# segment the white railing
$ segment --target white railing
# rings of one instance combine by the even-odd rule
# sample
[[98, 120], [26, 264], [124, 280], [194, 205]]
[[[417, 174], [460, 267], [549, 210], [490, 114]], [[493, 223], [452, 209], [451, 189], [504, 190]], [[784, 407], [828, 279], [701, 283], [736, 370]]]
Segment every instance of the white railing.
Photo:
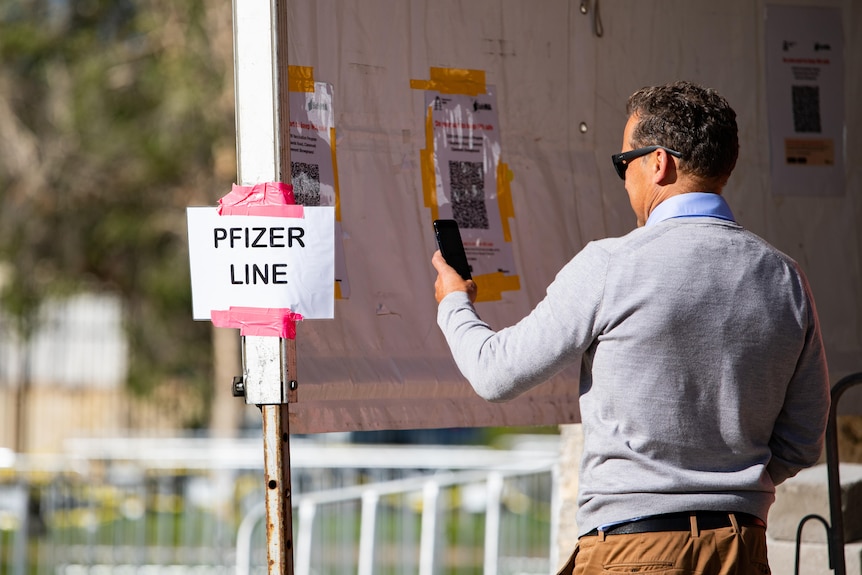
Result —
[[[381, 498], [387, 495], [405, 495], [420, 492], [422, 496], [418, 575], [432, 575], [438, 571], [439, 552], [438, 539], [441, 516], [440, 495], [444, 488], [481, 484], [485, 485], [485, 505], [483, 571], [485, 575], [499, 574], [499, 558], [502, 501], [505, 480], [550, 473], [552, 486], [558, 485], [556, 459], [549, 459], [530, 462], [519, 469], [450, 472], [428, 477], [418, 477], [309, 493], [294, 498], [293, 504], [298, 510], [299, 521], [296, 530], [294, 567], [296, 575], [308, 575], [312, 573], [313, 526], [319, 508], [326, 505], [353, 501], [361, 503], [361, 513], [357, 575], [370, 575], [374, 574], [378, 509]], [[237, 575], [250, 575], [250, 570], [253, 527], [264, 519], [265, 509], [261, 503], [247, 514], [239, 528], [237, 539]], [[558, 515], [558, 497], [552, 488], [549, 508], [552, 527], [548, 543], [548, 573], [553, 562], [556, 533], [554, 518]]]
[[[236, 441], [164, 438], [126, 439], [69, 441], [67, 454], [50, 460], [21, 457], [6, 461], [0, 472], [0, 574], [168, 573], [256, 574], [266, 572], [261, 441], [254, 439]], [[550, 574], [557, 527], [557, 437], [550, 437], [551, 445], [498, 449], [452, 446], [401, 446], [330, 444], [298, 438], [291, 440], [291, 471], [294, 512], [294, 566], [296, 575], [323, 573], [422, 573]]]

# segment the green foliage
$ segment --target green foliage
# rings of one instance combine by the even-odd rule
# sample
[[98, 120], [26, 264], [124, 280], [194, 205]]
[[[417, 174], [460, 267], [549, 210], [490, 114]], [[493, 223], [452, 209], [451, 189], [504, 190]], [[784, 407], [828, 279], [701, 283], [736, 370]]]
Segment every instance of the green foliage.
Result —
[[186, 205], [212, 204], [229, 190], [235, 172], [216, 164], [234, 145], [230, 4], [227, 0], [75, 0], [49, 3], [14, 1], [0, 11], [0, 264], [0, 306], [17, 319], [21, 335], [29, 335], [38, 305], [47, 297], [75, 290], [108, 290], [120, 294], [125, 301], [132, 354], [130, 383], [141, 394], [165, 384], [193, 389], [202, 402], [210, 395], [211, 349], [209, 324], [192, 322], [185, 217]]

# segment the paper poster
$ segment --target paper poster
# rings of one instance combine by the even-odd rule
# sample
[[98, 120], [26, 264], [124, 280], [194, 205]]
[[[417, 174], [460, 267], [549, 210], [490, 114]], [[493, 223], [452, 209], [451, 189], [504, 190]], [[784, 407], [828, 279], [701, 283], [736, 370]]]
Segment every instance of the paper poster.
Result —
[[514, 275], [516, 270], [510, 242], [505, 241], [497, 188], [497, 169], [501, 147], [496, 98], [490, 86], [485, 93], [472, 96], [426, 92], [426, 104], [431, 110], [434, 138], [436, 197], [439, 219], [453, 219], [458, 223], [473, 277], [491, 274]]
[[290, 142], [291, 177], [296, 203], [307, 206], [336, 206], [335, 181], [331, 135], [334, 130], [334, 117], [332, 107], [332, 85], [320, 82], [314, 82], [310, 84], [314, 91], [289, 91], [290, 120], [289, 124]]
[[423, 174], [423, 188], [426, 206], [430, 208], [432, 219], [453, 219], [458, 223], [473, 278], [479, 287], [478, 301], [500, 300], [503, 292], [521, 289], [515, 267], [508, 219], [514, 217], [509, 184], [512, 177], [507, 165], [501, 161], [501, 142], [496, 99], [493, 87], [485, 85], [483, 71], [431, 68], [431, 80], [413, 80], [410, 85], [415, 89], [424, 89], [427, 149], [422, 150]]
[[291, 182], [296, 203], [306, 206], [336, 206], [336, 263], [335, 276], [337, 296], [348, 299], [350, 291], [343, 249], [343, 235], [341, 224], [335, 141], [335, 119], [333, 107], [333, 87], [327, 83], [314, 81], [312, 68], [307, 67], [289, 66], [289, 97], [290, 119], [289, 126], [291, 170]]
[[821, 8], [780, 5], [768, 5], [766, 15], [767, 103], [769, 121], [772, 193], [784, 195], [838, 195], [844, 193], [844, 46], [842, 32], [841, 11], [838, 7]]

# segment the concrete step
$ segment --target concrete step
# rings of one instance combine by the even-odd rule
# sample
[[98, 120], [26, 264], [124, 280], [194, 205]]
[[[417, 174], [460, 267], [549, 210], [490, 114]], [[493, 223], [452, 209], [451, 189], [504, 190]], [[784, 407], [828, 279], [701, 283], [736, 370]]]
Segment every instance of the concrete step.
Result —
[[[830, 567], [827, 543], [803, 543], [800, 548], [799, 575], [834, 575], [834, 570]], [[772, 575], [794, 575], [796, 546], [795, 541], [777, 540], [767, 537], [768, 558]], [[845, 567], [847, 575], [862, 575], [862, 541], [853, 543], [845, 543]]]
[[[828, 485], [828, 468], [824, 463], [803, 471], [776, 489], [776, 500], [770, 511], [768, 520], [767, 539], [770, 566], [774, 574], [791, 575], [795, 574], [796, 556], [796, 536], [802, 519], [809, 515], [817, 515], [831, 525]], [[845, 565], [847, 575], [862, 575], [862, 464], [848, 464], [839, 464], [839, 477], [841, 486], [845, 547]], [[821, 521], [809, 519], [802, 528], [798, 574], [803, 575], [834, 575], [829, 563], [826, 528]]]
[[[822, 464], [802, 471], [796, 476], [779, 485], [776, 491], [776, 500], [770, 511], [768, 519], [768, 533], [773, 539], [795, 541], [798, 527], [802, 518], [810, 514], [817, 514], [831, 523], [829, 503], [827, 466]], [[844, 463], [839, 465], [845, 542], [862, 541], [862, 464]], [[802, 540], [806, 542], [823, 543], [827, 541], [826, 531], [819, 521], [808, 521], [802, 533]]]

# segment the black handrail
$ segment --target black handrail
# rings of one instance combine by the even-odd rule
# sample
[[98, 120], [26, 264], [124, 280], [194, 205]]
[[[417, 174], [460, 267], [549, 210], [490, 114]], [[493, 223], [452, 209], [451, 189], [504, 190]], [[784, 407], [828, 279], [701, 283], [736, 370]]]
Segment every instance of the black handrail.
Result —
[[805, 522], [811, 519], [819, 519], [825, 527], [827, 534], [829, 559], [830, 567], [836, 575], [846, 575], [846, 567], [844, 549], [844, 533], [841, 489], [839, 471], [838, 437], [837, 428], [837, 405], [840, 398], [849, 388], [862, 383], [862, 372], [846, 376], [837, 382], [831, 391], [831, 404], [825, 438], [830, 516], [831, 524], [819, 515], [807, 515], [800, 522], [796, 537], [796, 548], [795, 575], [799, 575], [799, 562], [802, 528]]

